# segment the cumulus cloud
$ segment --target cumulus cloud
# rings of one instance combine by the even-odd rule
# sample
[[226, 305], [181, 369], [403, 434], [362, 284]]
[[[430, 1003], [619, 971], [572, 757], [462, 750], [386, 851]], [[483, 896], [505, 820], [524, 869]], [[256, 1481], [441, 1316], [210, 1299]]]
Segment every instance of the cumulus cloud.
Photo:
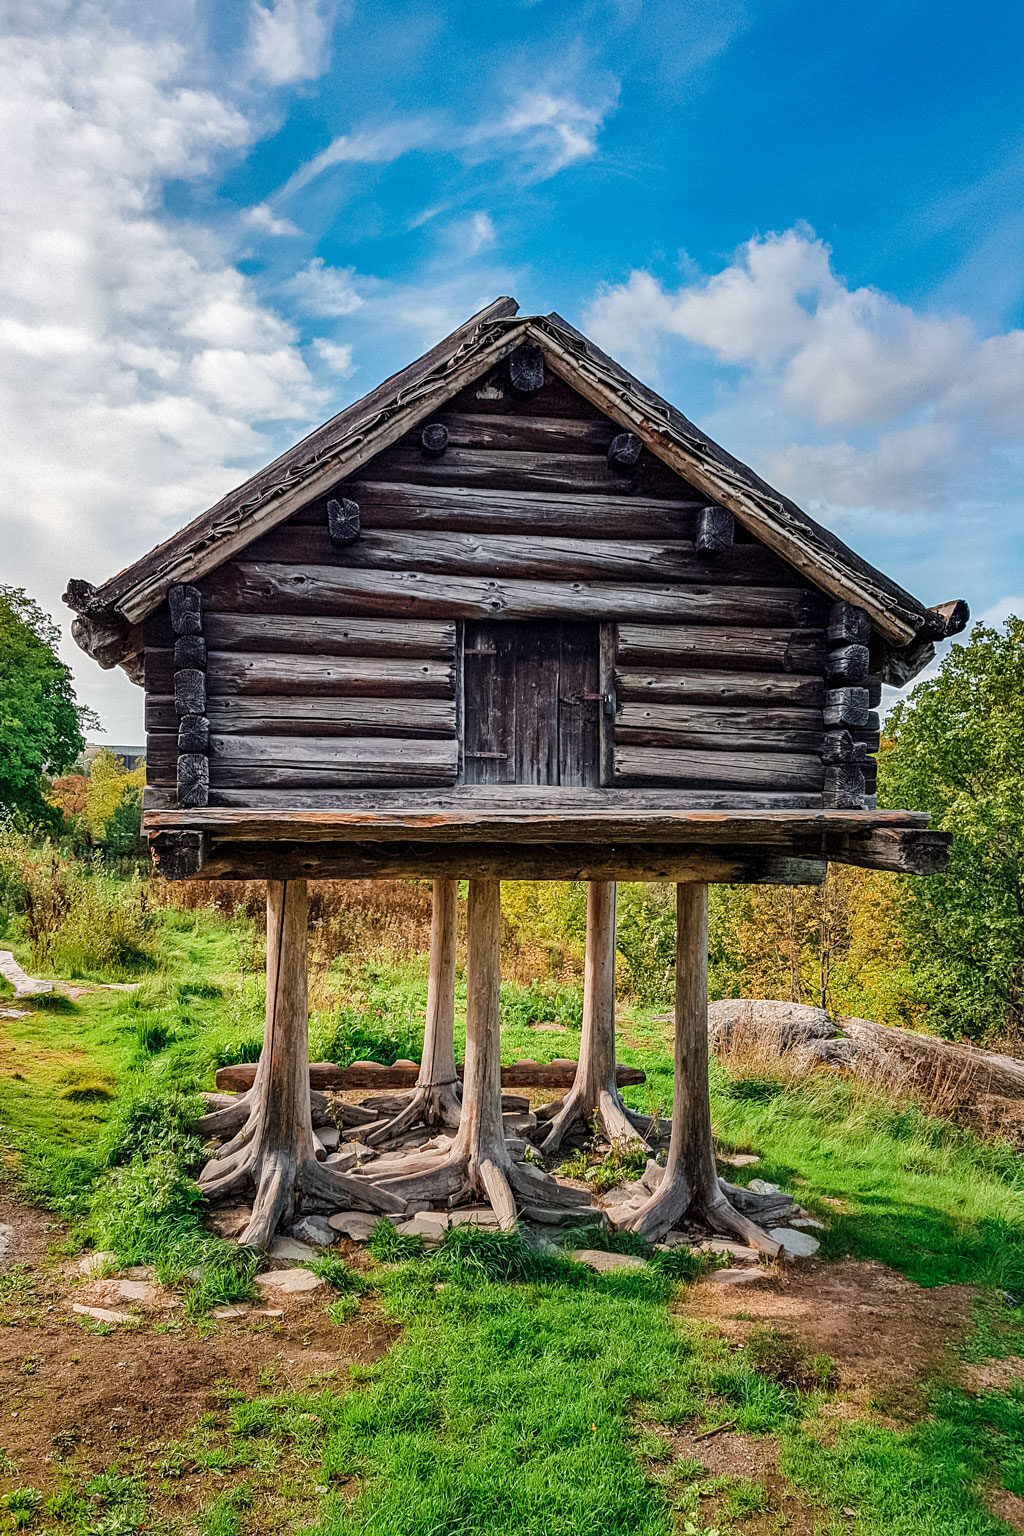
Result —
[[304, 265], [285, 285], [286, 292], [305, 313], [316, 316], [341, 318], [352, 314], [364, 304], [364, 298], [356, 288], [357, 274], [353, 268], [338, 268], [327, 265], [323, 258], [314, 258]]
[[[199, 511], [278, 447], [274, 422], [307, 420], [319, 412], [323, 397], [290, 324], [263, 302], [211, 232], [168, 218], [161, 203], [167, 179], [200, 177], [248, 145], [254, 131], [238, 107], [198, 82], [187, 48], [170, 38], [137, 39], [91, 9], [47, 31], [7, 37], [0, 53], [0, 132], [6, 153], [0, 191], [0, 416], [5, 579], [28, 585], [51, 611], [66, 618], [58, 600], [68, 575], [103, 579]], [[95, 667], [69, 646], [68, 652], [101, 709], [132, 691], [120, 676], [98, 678]], [[116, 718], [123, 733], [138, 707], [122, 704]]]
[[275, 213], [267, 202], [252, 206], [243, 213], [243, 223], [248, 227], [260, 233], [278, 237], [298, 236], [301, 232], [294, 222]]
[[821, 504], [910, 507], [939, 503], [948, 492], [952, 470], [969, 462], [972, 470], [1005, 443], [1024, 441], [1024, 330], [982, 339], [965, 316], [923, 313], [876, 289], [850, 286], [835, 270], [830, 247], [803, 227], [749, 240], [726, 268], [669, 289], [646, 270], [634, 271], [624, 283], [599, 290], [588, 310], [585, 327], [611, 352], [650, 373], [668, 338], [676, 338], [739, 373], [739, 387], [755, 391], [791, 441], [766, 450], [766, 467], [784, 490]]
[[339, 8], [336, 4], [320, 3], [315, 0], [272, 0], [266, 5], [252, 0], [249, 60], [252, 72], [274, 85], [284, 85], [319, 76], [326, 67], [330, 32]]

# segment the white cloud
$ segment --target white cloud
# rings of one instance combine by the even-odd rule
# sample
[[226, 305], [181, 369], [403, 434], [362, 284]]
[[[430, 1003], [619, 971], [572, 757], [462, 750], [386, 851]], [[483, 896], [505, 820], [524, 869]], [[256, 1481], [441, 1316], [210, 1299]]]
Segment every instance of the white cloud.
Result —
[[319, 3], [315, 0], [270, 0], [266, 6], [252, 0], [249, 59], [251, 71], [274, 85], [283, 85], [320, 76], [326, 67], [331, 28], [337, 13], [337, 5]]
[[607, 349], [650, 375], [668, 337], [711, 353], [716, 362], [740, 371], [739, 394], [758, 397], [760, 413], [770, 415], [773, 440], [764, 447], [764, 467], [782, 490], [817, 505], [911, 508], [942, 504], [967, 473], [997, 473], [999, 448], [1024, 441], [1024, 330], [982, 339], [964, 316], [922, 313], [871, 287], [852, 288], [835, 272], [829, 247], [804, 226], [747, 241], [731, 264], [711, 276], [698, 276], [670, 290], [647, 271], [633, 271], [626, 282], [601, 289], [589, 307], [584, 326]]
[[337, 379], [344, 380], [351, 376], [355, 369], [353, 358], [353, 349], [350, 345], [334, 343], [324, 338], [315, 338], [312, 344], [315, 353]]
[[327, 317], [346, 317], [363, 306], [364, 298], [356, 289], [357, 274], [352, 267], [343, 269], [328, 266], [323, 259], [318, 257], [311, 260], [285, 284], [286, 292], [306, 314]]
[[[298, 168], [279, 190], [277, 198], [288, 198], [337, 165], [390, 163], [413, 151], [444, 152], [462, 156], [471, 163], [507, 158], [525, 180], [542, 180], [596, 154], [599, 132], [618, 99], [619, 83], [607, 75], [587, 88], [587, 100], [581, 90], [545, 85], [520, 93], [500, 116], [465, 126], [440, 116], [397, 117], [385, 123], [364, 126], [336, 137], [327, 147]], [[416, 222], [424, 222], [441, 210], [431, 207]]]
[[245, 211], [243, 218], [245, 225], [263, 234], [280, 237], [296, 236], [302, 233], [292, 220], [278, 216], [269, 204], [264, 202], [253, 206]]
[[458, 254], [465, 258], [472, 258], [495, 243], [496, 233], [492, 219], [487, 212], [478, 211], [464, 219], [457, 220], [446, 229], [445, 235]]
[[[289, 325], [263, 302], [212, 232], [168, 218], [160, 199], [166, 179], [199, 178], [250, 143], [254, 129], [236, 106], [202, 84], [187, 47], [165, 37], [139, 41], [90, 8], [27, 36], [8, 36], [0, 53], [0, 135], [5, 149], [0, 191], [0, 515], [5, 579], [28, 586], [49, 610], [68, 623], [58, 598], [69, 575], [102, 580], [201, 510], [281, 445], [278, 434], [258, 431], [253, 423], [316, 417], [324, 400]], [[66, 650], [93, 702], [110, 709], [118, 736], [138, 734], [138, 695], [120, 675], [102, 674], [69, 644]]]

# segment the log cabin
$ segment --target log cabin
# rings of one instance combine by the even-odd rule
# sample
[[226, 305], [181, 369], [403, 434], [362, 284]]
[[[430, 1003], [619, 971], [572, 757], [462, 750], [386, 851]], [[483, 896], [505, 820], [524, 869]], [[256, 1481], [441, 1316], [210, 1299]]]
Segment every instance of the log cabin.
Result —
[[[828, 860], [927, 875], [943, 865], [946, 840], [917, 812], [876, 809], [875, 790], [881, 685], [907, 683], [969, 618], [962, 600], [926, 606], [761, 479], [557, 315], [521, 316], [514, 300], [502, 297], [103, 586], [73, 579], [66, 593], [77, 643], [105, 667], [119, 665], [146, 690], [147, 772], [144, 826], [158, 871], [170, 878], [268, 878], [279, 946], [293, 927], [287, 892], [313, 878], [432, 876], [450, 908], [455, 880], [469, 879], [480, 985], [469, 997], [482, 1032], [496, 1009], [496, 883], [503, 877], [592, 881], [592, 996], [609, 1004], [607, 954], [614, 956], [614, 904], [607, 887], [620, 878], [679, 882], [681, 958], [700, 974], [708, 882], [820, 883]], [[484, 1162], [504, 1167], [499, 1118]], [[508, 1188], [476, 1179], [507, 1217]], [[472, 1091], [495, 1102], [493, 1061]], [[614, 1089], [614, 1045], [596, 1077]], [[700, 1013], [700, 979], [678, 1006]], [[398, 1172], [376, 1182], [404, 1195]]]

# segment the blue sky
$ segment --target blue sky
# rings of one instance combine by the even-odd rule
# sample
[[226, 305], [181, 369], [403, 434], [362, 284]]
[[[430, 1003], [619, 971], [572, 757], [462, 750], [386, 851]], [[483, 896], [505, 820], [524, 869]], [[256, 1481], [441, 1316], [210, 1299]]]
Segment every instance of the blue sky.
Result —
[[[689, 4], [655, 0], [499, 0], [459, 4], [446, 0], [221, 0], [220, 4], [90, 5], [11, 0], [4, 14], [0, 91], [5, 168], [0, 191], [0, 580], [26, 587], [64, 622], [59, 596], [69, 574], [103, 580], [500, 292], [515, 294], [525, 311], [559, 309], [761, 472], [929, 603], [966, 595], [976, 615], [1024, 611], [1021, 496], [1024, 440], [1024, 154], [1024, 16], [1009, 4], [815, 4], [783, 0]], [[82, 698], [99, 709], [112, 741], [141, 739], [141, 692], [66, 644]]]

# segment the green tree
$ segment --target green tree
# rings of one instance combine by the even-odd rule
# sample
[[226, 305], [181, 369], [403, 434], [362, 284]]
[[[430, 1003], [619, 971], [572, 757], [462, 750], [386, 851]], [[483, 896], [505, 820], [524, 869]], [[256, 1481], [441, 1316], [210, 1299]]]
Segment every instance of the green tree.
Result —
[[0, 806], [47, 826], [60, 821], [57, 812], [43, 797], [43, 776], [62, 773], [70, 767], [84, 747], [82, 728], [98, 723], [91, 710], [76, 704], [70, 672], [55, 652], [60, 639], [60, 629], [21, 588], [0, 587]]
[[929, 998], [928, 1023], [939, 1032], [981, 1039], [1000, 1035], [1019, 1039], [1024, 1033], [1024, 620], [1011, 616], [1002, 630], [976, 625], [967, 644], [952, 646], [936, 677], [923, 682], [889, 716], [879, 772], [879, 804], [929, 811], [935, 826], [955, 833], [948, 868], [939, 875], [913, 882], [904, 913], [908, 951]]

